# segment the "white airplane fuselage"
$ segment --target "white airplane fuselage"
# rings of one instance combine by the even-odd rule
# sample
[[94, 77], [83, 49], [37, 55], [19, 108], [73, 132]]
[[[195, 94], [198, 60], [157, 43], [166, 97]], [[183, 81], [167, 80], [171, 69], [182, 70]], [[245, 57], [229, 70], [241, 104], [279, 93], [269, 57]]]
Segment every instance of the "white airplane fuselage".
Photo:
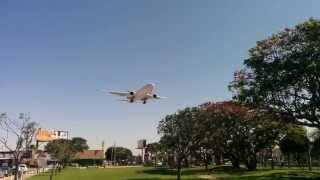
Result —
[[127, 96], [127, 98], [129, 101], [130, 102], [143, 101], [145, 104], [146, 102], [150, 97], [150, 95], [153, 95], [154, 87], [155, 87], [154, 84], [146, 84], [146, 85], [142, 87], [142, 88], [137, 91], [132, 95]]

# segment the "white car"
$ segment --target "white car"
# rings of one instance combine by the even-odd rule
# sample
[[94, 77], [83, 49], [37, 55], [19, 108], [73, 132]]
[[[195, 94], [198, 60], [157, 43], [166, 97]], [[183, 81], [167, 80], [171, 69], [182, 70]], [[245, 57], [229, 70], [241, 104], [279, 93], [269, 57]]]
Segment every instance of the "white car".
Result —
[[23, 172], [23, 173], [28, 171], [27, 165], [25, 164], [19, 164], [18, 169], [19, 171]]

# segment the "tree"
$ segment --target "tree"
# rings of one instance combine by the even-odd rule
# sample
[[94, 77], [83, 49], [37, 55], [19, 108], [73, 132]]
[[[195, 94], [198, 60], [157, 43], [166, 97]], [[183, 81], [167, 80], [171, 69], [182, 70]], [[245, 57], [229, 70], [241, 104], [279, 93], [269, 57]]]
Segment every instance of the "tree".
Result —
[[235, 92], [235, 98], [240, 101], [247, 103], [251, 105], [280, 115], [288, 121], [311, 127], [315, 127], [320, 128], [320, 21], [312, 18], [296, 26], [292, 29], [286, 29], [264, 40], [258, 41], [256, 47], [249, 50], [249, 57], [244, 62], [245, 68], [235, 73], [235, 77], [233, 81], [230, 85], [230, 89]]
[[239, 168], [241, 162], [245, 164], [250, 171], [256, 169], [257, 163], [257, 154], [258, 152], [267, 148], [271, 149], [281, 137], [285, 128], [283, 126], [278, 119], [278, 117], [252, 109], [234, 101], [226, 101], [224, 102], [212, 103], [203, 109], [206, 116], [202, 129], [206, 129], [201, 134], [205, 136], [201, 139], [207, 143], [206, 148], [211, 148], [214, 154], [225, 155], [230, 159], [234, 168]]
[[[14, 179], [17, 180], [18, 176], [18, 166], [21, 162], [23, 158], [23, 154], [28, 152], [26, 151], [28, 151], [33, 140], [36, 129], [37, 123], [33, 122], [30, 121], [30, 117], [26, 114], [22, 113], [20, 115], [19, 120], [14, 120], [9, 118], [6, 113], [2, 113], [1, 115], [0, 113], [0, 127], [1, 131], [0, 136], [0, 143], [9, 151], [13, 152], [14, 161], [15, 169], [14, 168], [15, 174]], [[10, 145], [9, 142], [9, 138], [11, 137], [15, 138], [16, 143], [14, 144], [16, 145]]]
[[154, 167], [158, 166], [157, 165], [157, 162], [158, 156], [161, 150], [161, 145], [157, 142], [153, 143], [151, 143], [147, 144], [145, 151], [145, 152], [149, 152], [151, 155], [151, 159], [153, 156], [154, 160]]
[[309, 144], [309, 140], [308, 140], [306, 131], [303, 127], [295, 126], [297, 127], [292, 127], [288, 129], [288, 131], [286, 135], [280, 142], [280, 147], [281, 151], [285, 154], [287, 158], [288, 166], [290, 166], [290, 157], [294, 157], [299, 165], [301, 164], [301, 160], [303, 159], [306, 160], [304, 155], [307, 153]]
[[79, 137], [75, 137], [70, 140], [68, 139], [60, 139], [51, 141], [45, 146], [45, 150], [55, 158], [63, 165], [70, 162], [73, 157], [74, 157], [76, 153], [81, 152], [84, 150], [86, 150], [90, 147], [87, 145], [87, 141], [83, 138]]
[[71, 143], [71, 141], [66, 139], [57, 139], [59, 140], [54, 140], [49, 142], [45, 147], [45, 151], [47, 152], [60, 163], [63, 165], [64, 165], [69, 162], [70, 162], [75, 153], [73, 150]]
[[115, 162], [122, 165], [127, 165], [130, 160], [132, 160], [133, 156], [131, 150], [127, 148], [121, 147], [109, 147], [105, 153], [106, 159], [106, 160]]
[[210, 103], [210, 105], [203, 108], [201, 113], [199, 133], [201, 137], [201, 141], [200, 150], [202, 160], [205, 164], [206, 170], [212, 158], [211, 156], [214, 156], [214, 161], [217, 165], [221, 165], [223, 157], [227, 151], [227, 146], [228, 130], [227, 125], [225, 119], [221, 117], [222, 114], [217, 107], [219, 103]]
[[72, 146], [74, 150], [74, 151], [78, 152], [82, 152], [84, 150], [88, 150], [89, 148], [89, 146], [87, 144], [87, 140], [81, 137], [73, 137], [71, 141]]
[[319, 158], [320, 156], [320, 130], [318, 130], [314, 132], [313, 135], [313, 147], [311, 152], [313, 157]]
[[183, 160], [187, 160], [188, 157], [200, 143], [200, 139], [198, 131], [199, 129], [198, 117], [199, 113], [199, 108], [186, 108], [183, 110], [181, 110], [174, 114], [168, 115], [163, 119], [159, 122], [158, 129], [158, 133], [162, 136], [160, 140], [160, 144], [165, 148], [166, 148], [169, 153], [172, 153], [176, 160], [177, 174], [177, 179], [180, 180], [181, 178], [181, 174], [182, 164]]

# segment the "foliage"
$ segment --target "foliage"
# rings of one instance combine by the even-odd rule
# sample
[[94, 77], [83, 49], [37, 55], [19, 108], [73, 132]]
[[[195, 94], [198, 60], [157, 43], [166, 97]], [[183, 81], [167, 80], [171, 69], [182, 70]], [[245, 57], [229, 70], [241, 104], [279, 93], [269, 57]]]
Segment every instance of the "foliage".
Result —
[[230, 89], [234, 91], [236, 99], [249, 104], [278, 114], [289, 121], [308, 126], [320, 128], [320, 21], [315, 19], [310, 19], [292, 29], [286, 29], [264, 40], [258, 41], [255, 47], [249, 50], [249, 57], [244, 62], [245, 68], [235, 73], [234, 81], [230, 85]]
[[118, 163], [123, 165], [128, 164], [128, 162], [132, 160], [133, 156], [131, 150], [127, 148], [121, 147], [109, 147], [105, 153], [106, 159], [106, 160], [110, 161], [114, 161]]
[[164, 148], [169, 156], [172, 156], [175, 161], [177, 169], [181, 168], [183, 160], [189, 160], [190, 155], [204, 162], [206, 169], [213, 158], [218, 166], [224, 158], [230, 159], [234, 168], [239, 168], [241, 163], [245, 164], [248, 169], [252, 170], [256, 169], [257, 163], [257, 153], [267, 149], [271, 151], [274, 146], [278, 144], [282, 138], [286, 136], [289, 125], [282, 121], [279, 117], [267, 112], [262, 112], [248, 107], [234, 101], [222, 101], [224, 102], [211, 103], [200, 108], [187, 108], [174, 114], [166, 116], [159, 124], [158, 130], [161, 135], [160, 143]]
[[73, 147], [74, 150], [78, 152], [83, 152], [81, 151], [85, 150], [89, 149], [89, 146], [87, 144], [87, 140], [81, 137], [74, 137], [73, 139], [72, 137], [71, 143]]
[[59, 161], [61, 164], [69, 163], [73, 157], [74, 157], [77, 152], [83, 152], [81, 151], [86, 150], [89, 148], [85, 139], [78, 137], [76, 137], [70, 140], [68, 139], [62, 139], [54, 140], [48, 143], [45, 147], [45, 151], [46, 151]]
[[195, 107], [193, 108], [186, 108], [183, 110], [181, 110], [174, 114], [168, 115], [163, 119], [159, 122], [158, 129], [158, 133], [161, 134], [160, 144], [169, 152], [167, 153], [173, 155], [177, 158], [176, 164], [177, 170], [178, 168], [177, 175], [177, 179], [180, 179], [181, 174], [182, 162], [184, 160], [197, 148], [201, 140], [198, 132], [199, 130], [199, 124], [198, 122], [200, 109]]
[[[154, 160], [154, 164], [155, 168], [157, 165], [157, 161], [159, 157], [160, 159], [162, 155], [163, 156], [161, 144], [157, 142], [153, 142], [155, 143], [151, 143], [147, 144], [145, 151], [145, 153], [150, 153], [151, 158], [155, 159]], [[162, 158], [163, 160], [163, 157]]]
[[57, 139], [59, 140], [54, 140], [48, 143], [45, 147], [45, 151], [46, 151], [53, 156], [52, 157], [59, 161], [63, 164], [70, 162], [70, 161], [75, 154], [75, 153], [73, 150], [70, 140], [62, 139]]
[[308, 149], [308, 144], [309, 142], [307, 137], [306, 130], [302, 127], [296, 126], [298, 127], [293, 127], [289, 129], [287, 134], [286, 135], [280, 142], [280, 147], [282, 152], [287, 153], [299, 153], [306, 152]]
[[309, 142], [306, 131], [303, 127], [299, 126], [294, 126], [289, 128], [286, 135], [280, 142], [280, 148], [286, 157], [288, 164], [289, 167], [290, 165], [290, 160], [292, 156], [298, 163], [300, 165], [302, 161], [306, 161], [306, 153], [308, 152]]
[[157, 142], [153, 142], [155, 143], [151, 143], [147, 144], [145, 151], [146, 152], [150, 152], [152, 154], [157, 154], [161, 149], [161, 145]]
[[[212, 103], [207, 107], [205, 109], [206, 119], [203, 128], [205, 131], [204, 135], [205, 147], [213, 150], [213, 154], [225, 155], [227, 157], [232, 161], [233, 167], [239, 168], [241, 162], [245, 164], [250, 169], [255, 169], [257, 161], [256, 158], [256, 154], [261, 150], [268, 148], [272, 148], [279, 140], [283, 136], [285, 127], [277, 117], [264, 113], [255, 111], [255, 109], [251, 109], [236, 102], [232, 101], [226, 101], [224, 102]], [[216, 162], [220, 159], [215, 158]]]

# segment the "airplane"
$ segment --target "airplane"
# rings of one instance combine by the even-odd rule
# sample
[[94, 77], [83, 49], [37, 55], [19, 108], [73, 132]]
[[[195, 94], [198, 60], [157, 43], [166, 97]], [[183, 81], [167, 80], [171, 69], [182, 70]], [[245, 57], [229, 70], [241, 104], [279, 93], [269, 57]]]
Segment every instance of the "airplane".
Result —
[[119, 101], [123, 101], [131, 103], [142, 101], [143, 104], [146, 104], [149, 99], [164, 99], [167, 97], [161, 97], [156, 94], [154, 94], [155, 84], [151, 83], [144, 85], [142, 88], [136, 91], [120, 92], [109, 92], [110, 94], [119, 96], [124, 97], [126, 97], [126, 99], [122, 99]]

